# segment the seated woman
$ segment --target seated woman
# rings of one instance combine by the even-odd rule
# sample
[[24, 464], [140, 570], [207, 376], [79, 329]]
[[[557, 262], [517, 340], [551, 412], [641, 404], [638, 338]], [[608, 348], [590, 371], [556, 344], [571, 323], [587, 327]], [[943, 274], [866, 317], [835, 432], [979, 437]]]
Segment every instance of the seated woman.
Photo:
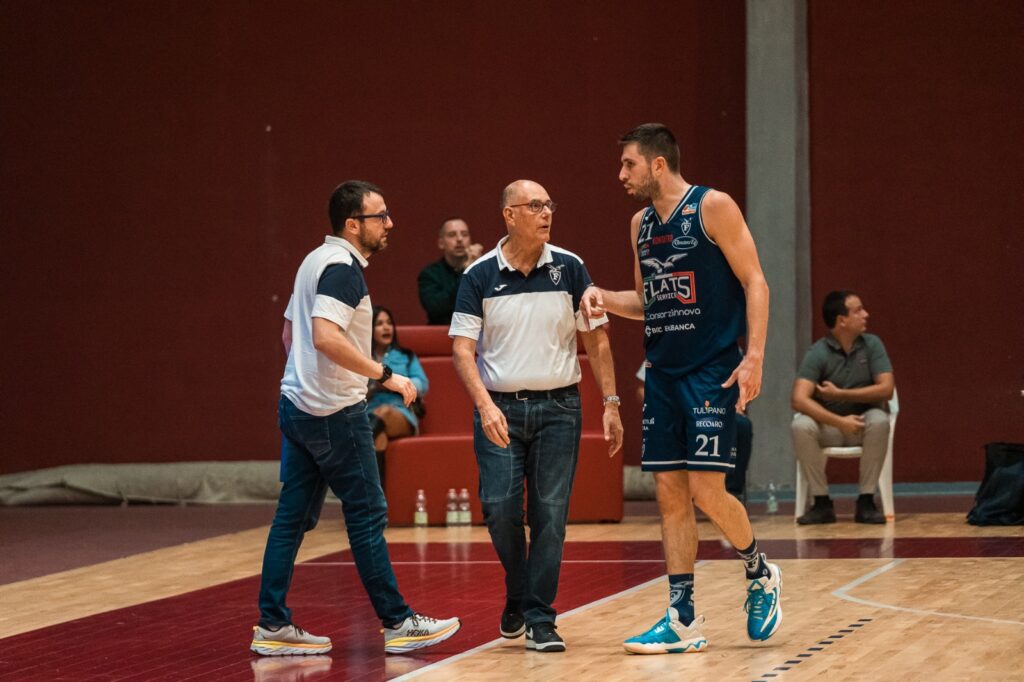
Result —
[[391, 367], [394, 373], [408, 377], [417, 389], [417, 399], [410, 407], [406, 407], [400, 394], [390, 391], [376, 381], [370, 381], [367, 394], [368, 410], [375, 440], [376, 449], [383, 482], [383, 453], [390, 439], [400, 438], [418, 433], [419, 418], [423, 413], [421, 399], [428, 391], [429, 382], [416, 355], [411, 351], [400, 346], [393, 316], [388, 308], [373, 306], [372, 352], [374, 359]]

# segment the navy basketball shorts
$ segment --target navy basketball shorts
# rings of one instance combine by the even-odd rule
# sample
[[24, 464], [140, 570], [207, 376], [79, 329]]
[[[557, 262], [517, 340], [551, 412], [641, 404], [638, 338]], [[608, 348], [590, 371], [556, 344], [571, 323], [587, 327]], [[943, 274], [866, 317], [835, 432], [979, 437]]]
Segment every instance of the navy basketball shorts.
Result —
[[641, 462], [643, 471], [665, 471], [680, 470], [729, 472], [735, 468], [735, 438], [736, 404], [739, 398], [738, 384], [722, 389], [721, 384], [726, 381], [738, 363], [733, 357], [703, 367], [681, 377], [671, 377], [650, 366], [646, 371], [642, 429], [643, 445]]

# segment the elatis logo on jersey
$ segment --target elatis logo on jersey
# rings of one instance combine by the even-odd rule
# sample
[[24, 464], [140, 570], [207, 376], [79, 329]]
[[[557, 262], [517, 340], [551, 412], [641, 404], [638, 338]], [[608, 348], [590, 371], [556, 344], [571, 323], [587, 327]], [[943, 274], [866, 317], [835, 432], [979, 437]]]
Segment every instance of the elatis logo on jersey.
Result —
[[683, 304], [691, 304], [696, 302], [695, 281], [694, 273], [690, 271], [674, 271], [672, 272], [662, 272], [644, 280], [644, 308], [648, 308], [656, 302], [674, 299]]
[[562, 276], [562, 268], [564, 268], [564, 263], [557, 266], [549, 263], [547, 267], [549, 268], [549, 276], [553, 284], [558, 285]]

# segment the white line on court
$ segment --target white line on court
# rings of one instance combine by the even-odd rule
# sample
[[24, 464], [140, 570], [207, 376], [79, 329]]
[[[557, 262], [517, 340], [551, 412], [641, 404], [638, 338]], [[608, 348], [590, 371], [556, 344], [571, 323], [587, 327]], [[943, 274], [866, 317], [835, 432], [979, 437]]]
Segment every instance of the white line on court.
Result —
[[1007, 620], [936, 611], [923, 610], [897, 606], [851, 596], [847, 592], [901, 564], [904, 560], [896, 559], [833, 591], [832, 595], [844, 600], [864, 605], [920, 615], [972, 620], [1000, 624], [1024, 625], [1022, 621]]
[[[410, 672], [399, 677], [394, 678], [391, 682], [402, 682], [439, 669], [480, 652], [493, 648], [508, 640], [498, 638], [456, 655], [444, 659]], [[667, 579], [664, 575], [638, 585], [567, 611], [558, 616], [564, 618], [581, 613], [608, 602], [644, 589]], [[706, 563], [706, 561], [698, 561], [695, 565], [695, 569]]]

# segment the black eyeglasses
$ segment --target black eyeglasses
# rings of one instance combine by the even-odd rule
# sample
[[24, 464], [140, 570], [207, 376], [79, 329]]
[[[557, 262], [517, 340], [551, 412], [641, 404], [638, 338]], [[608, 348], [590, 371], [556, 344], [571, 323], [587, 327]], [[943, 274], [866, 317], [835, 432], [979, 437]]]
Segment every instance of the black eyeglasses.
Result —
[[381, 220], [382, 223], [387, 223], [391, 216], [389, 211], [383, 211], [385, 212], [374, 214], [362, 214], [350, 216], [352, 219], [363, 220], [374, 218]]
[[508, 207], [521, 207], [525, 206], [531, 213], [538, 214], [546, 207], [549, 211], [549, 212], [554, 213], [557, 207], [556, 203], [550, 200], [544, 201], [536, 200], [536, 199], [529, 202], [511, 205]]

